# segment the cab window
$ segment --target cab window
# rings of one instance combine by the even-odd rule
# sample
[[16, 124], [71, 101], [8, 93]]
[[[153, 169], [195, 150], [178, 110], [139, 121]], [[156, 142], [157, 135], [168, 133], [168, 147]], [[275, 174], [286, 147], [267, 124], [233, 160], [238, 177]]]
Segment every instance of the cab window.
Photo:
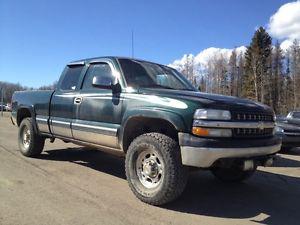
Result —
[[102, 76], [110, 78], [112, 77], [112, 72], [110, 66], [106, 63], [98, 63], [96, 64], [92, 64], [90, 65], [86, 74], [85, 77], [82, 87], [82, 89], [92, 89], [94, 88], [92, 84], [93, 78], [93, 77], [98, 76]]
[[67, 66], [67, 70], [64, 76], [60, 86], [60, 89], [64, 91], [75, 91], [79, 84], [80, 75], [83, 68], [83, 66]]

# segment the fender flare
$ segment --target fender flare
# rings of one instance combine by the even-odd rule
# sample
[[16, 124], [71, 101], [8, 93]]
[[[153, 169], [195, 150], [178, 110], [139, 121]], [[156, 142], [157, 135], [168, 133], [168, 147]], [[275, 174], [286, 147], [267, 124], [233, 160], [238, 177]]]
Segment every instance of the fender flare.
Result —
[[165, 120], [166, 121], [173, 125], [178, 132], [182, 132], [186, 130], [187, 129], [187, 125], [185, 124], [184, 120], [181, 115], [174, 112], [163, 109], [155, 108], [157, 109], [149, 108], [137, 108], [139, 109], [134, 109], [129, 111], [124, 114], [123, 118], [118, 135], [119, 144], [122, 150], [123, 148], [124, 132], [128, 123], [131, 119], [138, 118], [159, 119]]
[[20, 110], [28, 110], [30, 113], [33, 127], [35, 132], [38, 133], [38, 131], [35, 115], [36, 115], [34, 109], [34, 107], [32, 106], [27, 106], [23, 105], [25, 106], [19, 106], [17, 110], [17, 114], [16, 119], [18, 127], [19, 126], [21, 122], [20, 120], [19, 122], [19, 114]]

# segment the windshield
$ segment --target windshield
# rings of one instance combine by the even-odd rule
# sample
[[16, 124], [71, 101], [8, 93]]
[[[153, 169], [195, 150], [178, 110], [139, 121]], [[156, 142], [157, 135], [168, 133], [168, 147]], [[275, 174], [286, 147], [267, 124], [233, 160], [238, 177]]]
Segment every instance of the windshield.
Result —
[[163, 88], [168, 89], [182, 90], [186, 90], [195, 91], [195, 89], [184, 76], [174, 69], [164, 66], [152, 63], [147, 62], [128, 59], [119, 59], [119, 62], [122, 68], [124, 76], [128, 86], [133, 87]]
[[300, 118], [300, 112], [293, 112], [293, 118]]

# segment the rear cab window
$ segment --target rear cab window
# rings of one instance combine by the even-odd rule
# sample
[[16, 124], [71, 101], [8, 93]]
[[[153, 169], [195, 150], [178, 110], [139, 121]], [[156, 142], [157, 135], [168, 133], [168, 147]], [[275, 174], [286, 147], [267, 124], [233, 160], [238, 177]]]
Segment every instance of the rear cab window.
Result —
[[79, 84], [80, 77], [83, 67], [83, 65], [73, 65], [71, 66], [67, 66], [65, 74], [62, 79], [61, 83], [60, 84], [60, 90], [65, 91], [74, 91], [78, 88]]

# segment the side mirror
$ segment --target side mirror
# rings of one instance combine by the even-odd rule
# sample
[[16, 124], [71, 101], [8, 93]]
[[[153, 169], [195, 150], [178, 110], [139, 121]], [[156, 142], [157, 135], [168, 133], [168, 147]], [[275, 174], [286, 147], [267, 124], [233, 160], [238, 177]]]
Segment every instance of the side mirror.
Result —
[[95, 87], [107, 89], [112, 89], [112, 86], [113, 82], [112, 77], [104, 76], [94, 76], [92, 81], [92, 85]]

